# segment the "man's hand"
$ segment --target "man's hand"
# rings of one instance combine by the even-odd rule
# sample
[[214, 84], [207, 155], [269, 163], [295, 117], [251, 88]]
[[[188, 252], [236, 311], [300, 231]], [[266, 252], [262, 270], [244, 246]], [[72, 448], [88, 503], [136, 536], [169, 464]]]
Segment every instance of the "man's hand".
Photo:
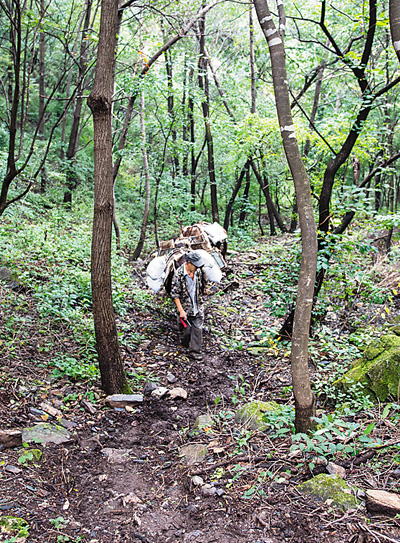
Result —
[[187, 320], [187, 316], [186, 312], [182, 309], [179, 314], [180, 314], [180, 318], [184, 319], [182, 320]]
[[174, 301], [178, 310], [180, 318], [187, 320], [187, 316], [186, 312], [183, 308], [179, 298], [175, 298]]

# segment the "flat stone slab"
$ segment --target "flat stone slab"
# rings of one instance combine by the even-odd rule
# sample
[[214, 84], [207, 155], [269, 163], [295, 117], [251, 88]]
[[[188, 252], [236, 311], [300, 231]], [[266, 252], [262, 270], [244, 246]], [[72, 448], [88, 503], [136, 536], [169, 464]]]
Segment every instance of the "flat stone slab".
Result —
[[71, 434], [63, 426], [47, 423], [41, 423], [32, 427], [26, 428], [22, 431], [22, 442], [31, 442], [40, 443], [44, 445], [48, 443], [62, 444], [71, 442], [72, 440]]
[[0, 450], [7, 448], [11, 448], [18, 447], [22, 446], [22, 434], [21, 430], [15, 429], [7, 430], [0, 431]]
[[297, 490], [304, 495], [308, 495], [321, 502], [327, 502], [331, 505], [343, 511], [357, 507], [358, 502], [351, 488], [346, 483], [346, 482], [337, 475], [321, 474], [297, 486]]
[[114, 394], [106, 397], [105, 401], [112, 407], [124, 407], [128, 406], [137, 405], [143, 403], [143, 394]]
[[206, 445], [203, 444], [194, 444], [190, 444], [181, 448], [179, 453], [184, 456], [186, 465], [192, 465], [203, 461], [207, 455], [208, 449]]
[[385, 491], [379, 490], [366, 490], [366, 506], [368, 511], [373, 513], [389, 515], [390, 516], [394, 516], [400, 513], [400, 496], [396, 494]]

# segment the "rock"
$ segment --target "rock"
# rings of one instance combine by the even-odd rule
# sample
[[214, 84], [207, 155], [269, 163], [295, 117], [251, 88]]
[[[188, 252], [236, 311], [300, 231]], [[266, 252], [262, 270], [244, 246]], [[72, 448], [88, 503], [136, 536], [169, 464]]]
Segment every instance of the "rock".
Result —
[[205, 427], [209, 427], [214, 425], [214, 422], [211, 416], [207, 415], [201, 415], [197, 417], [193, 426], [193, 430], [200, 430]]
[[206, 445], [197, 443], [195, 444], [190, 444], [181, 448], [180, 451], [181, 456], [184, 456], [186, 465], [192, 465], [199, 462], [202, 462], [207, 454], [208, 450]]
[[176, 377], [173, 373], [169, 372], [168, 373], [166, 377], [167, 381], [171, 384], [173, 384], [177, 382], [177, 378]]
[[324, 502], [329, 501], [335, 507], [344, 511], [357, 507], [357, 499], [353, 494], [352, 490], [339, 476], [335, 475], [321, 474], [297, 486], [297, 490], [302, 494], [308, 495], [314, 498], [318, 501]]
[[367, 490], [365, 495], [366, 501], [366, 507], [369, 512], [393, 516], [400, 514], [400, 496], [396, 494], [385, 491], [379, 490]]
[[199, 476], [193, 476], [191, 480], [192, 484], [195, 486], [200, 486], [204, 485], [204, 480]]
[[21, 473], [22, 471], [21, 469], [15, 466], [9, 464], [5, 466], [4, 470], [9, 473], [16, 474], [14, 475]]
[[351, 369], [338, 380], [333, 383], [338, 388], [345, 391], [355, 383], [360, 383], [366, 394], [369, 394], [384, 402], [390, 394], [397, 398], [400, 378], [400, 336], [393, 334], [388, 334], [369, 344], [365, 350], [362, 358], [356, 361]]
[[183, 399], [187, 399], [188, 393], [187, 395], [187, 391], [182, 388], [178, 387], [169, 391], [169, 395], [168, 393], [170, 399], [176, 399], [178, 398]]
[[246, 349], [249, 354], [256, 356], [258, 356], [266, 354], [269, 349], [270, 351], [270, 347], [262, 346], [250, 346]]
[[41, 409], [53, 417], [57, 419], [62, 417], [62, 415], [61, 411], [60, 411], [51, 405], [45, 402], [42, 402], [40, 405]]
[[94, 415], [97, 411], [96, 407], [89, 401], [87, 400], [82, 400], [81, 402], [82, 408], [83, 406], [85, 410], [92, 415]]
[[392, 476], [397, 479], [400, 479], [400, 468], [396, 468], [392, 473]]
[[123, 449], [107, 448], [103, 448], [101, 452], [109, 463], [124, 463], [129, 461], [129, 456], [132, 451], [131, 449]]
[[225, 494], [225, 491], [221, 488], [217, 488], [216, 490], [216, 494], [221, 497], [221, 496]]
[[49, 418], [49, 414], [44, 412], [43, 410], [38, 409], [34, 407], [29, 407], [29, 412], [35, 417], [42, 420], [48, 420]]
[[149, 395], [155, 390], [160, 387], [156, 383], [149, 381], [147, 381], [144, 386], [143, 390], [143, 394], [147, 396]]
[[47, 423], [41, 423], [32, 427], [24, 429], [22, 432], [22, 441], [27, 443], [31, 442], [40, 443], [44, 445], [48, 443], [62, 444], [71, 442], [72, 440], [71, 434], [66, 429], [59, 425]]
[[216, 495], [217, 490], [213, 485], [209, 484], [205, 484], [205, 485], [201, 487], [201, 493], [206, 496], [213, 496], [215, 493]]
[[279, 408], [279, 404], [273, 401], [270, 402], [254, 401], [245, 405], [238, 410], [235, 415], [235, 422], [245, 425], [252, 429], [257, 430], [263, 430], [268, 426], [263, 420], [264, 413], [268, 411], [272, 411]]
[[344, 479], [346, 478], [346, 471], [343, 467], [332, 462], [329, 462], [326, 467], [329, 474], [334, 475], [336, 475]]
[[8, 430], [4, 430], [0, 431], [0, 450], [7, 448], [22, 447], [22, 434], [21, 430], [13, 429]]
[[0, 280], [6, 281], [10, 281], [12, 274], [11, 270], [10, 270], [4, 266], [3, 266], [1, 267], [0, 268]]
[[123, 408], [127, 406], [136, 405], [143, 403], [143, 395], [139, 394], [114, 394], [106, 397], [105, 401], [112, 407]]
[[160, 399], [167, 394], [168, 390], [166, 387], [158, 387], [151, 392], [151, 397], [155, 399]]

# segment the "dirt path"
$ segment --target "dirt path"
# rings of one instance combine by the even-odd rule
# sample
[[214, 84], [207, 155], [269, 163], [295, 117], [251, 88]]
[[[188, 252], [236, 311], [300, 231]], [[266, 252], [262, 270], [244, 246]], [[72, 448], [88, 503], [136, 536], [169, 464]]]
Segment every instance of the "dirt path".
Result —
[[[141, 541], [145, 543], [265, 543], [292, 542], [361, 543], [399, 539], [398, 521], [366, 526], [364, 508], [344, 513], [333, 511], [328, 504], [315, 504], [296, 491], [297, 484], [310, 476], [310, 472], [288, 453], [288, 438], [276, 440], [266, 433], [252, 433], [235, 424], [233, 415], [237, 406], [250, 399], [287, 401], [290, 372], [287, 358], [276, 359], [268, 350], [263, 356], [251, 356], [244, 350], [227, 349], [227, 341], [237, 345], [241, 335], [255, 334], [248, 321], [261, 319], [265, 326], [274, 324], [273, 319], [265, 313], [262, 296], [254, 289], [255, 277], [251, 273], [242, 278], [242, 288], [211, 300], [205, 340], [205, 360], [201, 363], [192, 363], [177, 345], [176, 332], [169, 327], [171, 315], [160, 299], [158, 316], [150, 315], [147, 309], [132, 311], [132, 329], [145, 331], [147, 337], [134, 352], [124, 351], [126, 364], [140, 392], [148, 379], [170, 389], [181, 386], [187, 393], [187, 399], [154, 398], [146, 395], [142, 406], [127, 409], [109, 408], [100, 389], [89, 384], [72, 384], [64, 381], [54, 382], [37, 366], [29, 372], [21, 352], [20, 365], [8, 359], [3, 370], [18, 375], [17, 381], [6, 381], [1, 388], [0, 411], [3, 427], [25, 427], [42, 418], [32, 411], [44, 401], [66, 405], [65, 418], [71, 426], [72, 442], [62, 445], [39, 446], [44, 456], [36, 463], [20, 464], [21, 449], [8, 449], [1, 452], [0, 515], [24, 518], [29, 524], [28, 542], [66, 542], [117, 543]], [[188, 466], [181, 454], [182, 447], [192, 443], [207, 445], [207, 454], [201, 463]], [[197, 416], [212, 415], [215, 424], [193, 433], [193, 425]], [[359, 481], [364, 477], [363, 467], [355, 467], [348, 471], [350, 476]], [[84, 409], [83, 398], [98, 400], [92, 413]], [[0, 542], [8, 537], [0, 534]]]

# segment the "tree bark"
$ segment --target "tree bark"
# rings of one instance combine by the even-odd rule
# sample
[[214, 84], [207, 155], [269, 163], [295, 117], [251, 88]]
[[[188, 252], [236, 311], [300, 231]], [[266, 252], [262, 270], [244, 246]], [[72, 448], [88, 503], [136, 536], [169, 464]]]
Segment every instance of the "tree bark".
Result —
[[295, 419], [296, 432], [307, 432], [313, 425], [311, 418], [315, 413], [315, 400], [311, 388], [308, 366], [308, 349], [309, 333], [317, 259], [317, 242], [316, 227], [314, 219], [309, 179], [303, 163], [294, 130], [289, 99], [284, 44], [276, 29], [266, 0], [253, 0], [260, 25], [267, 41], [270, 54], [276, 105], [283, 144], [288, 163], [293, 177], [299, 213], [299, 219], [302, 236], [302, 254], [297, 293], [297, 298], [291, 352], [291, 369], [296, 412]]
[[[40, 141], [44, 140], [45, 121], [44, 117], [45, 95], [45, 37], [43, 29], [41, 28], [39, 36], [39, 120], [40, 118], [38, 132]], [[47, 179], [45, 166], [42, 167], [41, 174], [41, 179], [40, 192], [44, 193], [46, 189]], [[44, 0], [40, 0], [40, 17], [42, 22], [45, 15], [45, 4]]]
[[100, 27], [95, 79], [93, 89], [88, 99], [88, 103], [93, 115], [94, 137], [94, 207], [91, 270], [93, 309], [96, 342], [102, 385], [107, 394], [122, 393], [129, 390], [120, 352], [112, 298], [111, 273], [111, 246], [113, 203], [112, 121], [112, 101], [114, 85], [114, 72], [113, 67], [117, 41], [118, 0], [102, 0]]

